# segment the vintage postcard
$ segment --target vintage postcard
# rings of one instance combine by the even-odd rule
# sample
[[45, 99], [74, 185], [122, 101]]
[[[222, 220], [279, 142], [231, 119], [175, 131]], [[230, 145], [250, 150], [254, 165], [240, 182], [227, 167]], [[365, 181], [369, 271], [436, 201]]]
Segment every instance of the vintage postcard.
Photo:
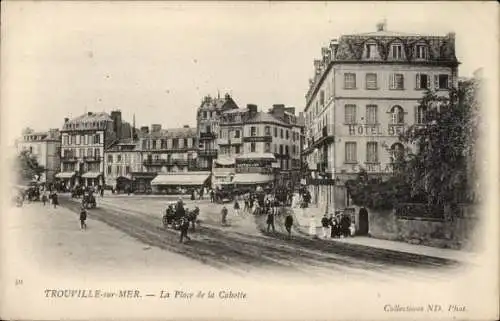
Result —
[[3, 1], [1, 13], [1, 112], [0, 318], [7, 320], [389, 320], [498, 320], [498, 244], [498, 3], [489, 2], [337, 2]]

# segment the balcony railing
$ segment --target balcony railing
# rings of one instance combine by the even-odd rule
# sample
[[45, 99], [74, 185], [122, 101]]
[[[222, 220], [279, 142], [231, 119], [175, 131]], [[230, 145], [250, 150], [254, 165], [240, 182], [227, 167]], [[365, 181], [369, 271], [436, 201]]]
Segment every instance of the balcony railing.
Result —
[[216, 134], [213, 132], [203, 132], [201, 133], [200, 134], [200, 140], [211, 140], [216, 138]]
[[201, 156], [217, 156], [217, 150], [215, 149], [202, 149], [198, 151], [198, 155]]
[[181, 159], [173, 159], [169, 161], [169, 165], [183, 166], [187, 166], [190, 162], [189, 160]]
[[83, 159], [85, 162], [99, 162], [101, 159], [101, 157], [95, 156], [84, 156]]
[[167, 160], [159, 159], [147, 159], [143, 161], [143, 165], [146, 166], [165, 166], [169, 163], [168, 162]]
[[75, 162], [79, 159], [77, 157], [71, 156], [63, 156], [61, 159], [62, 162]]

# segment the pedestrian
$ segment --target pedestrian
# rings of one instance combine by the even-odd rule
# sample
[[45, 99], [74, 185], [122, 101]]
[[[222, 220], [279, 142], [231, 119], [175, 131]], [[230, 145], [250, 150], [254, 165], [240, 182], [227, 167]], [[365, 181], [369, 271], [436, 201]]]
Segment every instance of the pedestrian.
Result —
[[82, 230], [86, 230], [87, 225], [86, 227], [87, 212], [84, 206], [81, 207], [80, 216], [80, 227]]
[[270, 228], [271, 226], [274, 233], [275, 232], [274, 215], [274, 213], [271, 209], [268, 214], [266, 224], [267, 222], [267, 232], [269, 232]]
[[227, 206], [223, 206], [222, 210], [221, 211], [222, 218], [221, 221], [222, 225], [226, 225], [227, 223], [227, 217], [228, 211], [226, 207]]
[[210, 197], [211, 203], [214, 203], [214, 198], [215, 194], [212, 188], [210, 191]]
[[239, 204], [237, 199], [234, 204], [235, 215], [238, 216], [239, 216], [240, 205]]
[[326, 213], [325, 213], [321, 221], [323, 234], [323, 238], [326, 239], [329, 233], [329, 227], [330, 223]]
[[350, 229], [351, 221], [349, 216], [344, 214], [340, 220], [341, 232], [342, 237], [348, 237], [350, 234]]
[[249, 201], [248, 196], [245, 196], [244, 201], [244, 211], [247, 212], [249, 211]]
[[44, 191], [42, 197], [43, 206], [45, 206], [47, 201], [48, 201], [47, 193], [48, 192]]
[[183, 217], [181, 220], [180, 227], [181, 234], [180, 235], [180, 243], [182, 243], [184, 238], [186, 238], [188, 241], [192, 239], [188, 236], [189, 222], [189, 221], [187, 217]]
[[100, 191], [101, 198], [103, 198], [104, 194], [104, 188], [101, 188]]
[[285, 225], [286, 231], [288, 232], [288, 236], [290, 239], [291, 235], [291, 229], [293, 225], [293, 218], [292, 213], [293, 212], [289, 211], [288, 212], [285, 219]]
[[58, 200], [58, 196], [56, 192], [54, 191], [53, 195], [52, 196], [52, 202], [54, 206], [55, 209], [59, 203]]

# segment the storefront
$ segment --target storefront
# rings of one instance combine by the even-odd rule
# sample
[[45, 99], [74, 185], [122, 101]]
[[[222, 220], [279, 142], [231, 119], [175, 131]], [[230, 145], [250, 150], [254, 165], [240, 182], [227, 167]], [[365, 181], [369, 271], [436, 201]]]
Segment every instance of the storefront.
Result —
[[87, 172], [82, 175], [82, 185], [87, 186], [103, 186], [103, 174], [100, 172]]
[[157, 172], [133, 172], [132, 174], [131, 172], [132, 186], [133, 192], [138, 194], [149, 193], [152, 191], [151, 184], [152, 180], [157, 176]]
[[61, 185], [65, 188], [68, 189], [72, 187], [77, 183], [75, 177], [76, 177], [76, 173], [74, 172], [60, 172], [55, 175], [56, 179], [60, 180]]
[[199, 189], [203, 187], [208, 187], [210, 183], [210, 172], [205, 171], [203, 172], [194, 172], [172, 173], [161, 173], [156, 176], [151, 182], [151, 187], [154, 193], [165, 193], [167, 194], [188, 193], [194, 189]]

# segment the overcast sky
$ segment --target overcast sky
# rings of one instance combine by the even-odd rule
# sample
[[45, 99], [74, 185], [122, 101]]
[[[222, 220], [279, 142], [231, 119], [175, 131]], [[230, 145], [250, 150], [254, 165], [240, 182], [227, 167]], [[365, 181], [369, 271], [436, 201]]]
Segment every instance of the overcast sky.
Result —
[[75, 117], [87, 111], [108, 111], [120, 109], [125, 120], [131, 121], [135, 112], [137, 126], [158, 123], [165, 127], [179, 127], [184, 124], [195, 125], [195, 111], [204, 95], [230, 92], [240, 106], [252, 103], [266, 109], [275, 102], [303, 109], [308, 82], [313, 73], [313, 60], [320, 56], [321, 47], [328, 44], [330, 39], [344, 34], [375, 31], [376, 23], [386, 18], [388, 30], [443, 35], [451, 31], [456, 33], [456, 52], [461, 63], [460, 76], [470, 76], [473, 71], [491, 61], [491, 43], [498, 40], [496, 14], [496, 3], [375, 3], [296, 3], [238, 3], [86, 2], [33, 2], [21, 1], [2, 5], [2, 128], [8, 129], [9, 137], [17, 136], [23, 127], [29, 126], [37, 130], [61, 127], [64, 117]]

